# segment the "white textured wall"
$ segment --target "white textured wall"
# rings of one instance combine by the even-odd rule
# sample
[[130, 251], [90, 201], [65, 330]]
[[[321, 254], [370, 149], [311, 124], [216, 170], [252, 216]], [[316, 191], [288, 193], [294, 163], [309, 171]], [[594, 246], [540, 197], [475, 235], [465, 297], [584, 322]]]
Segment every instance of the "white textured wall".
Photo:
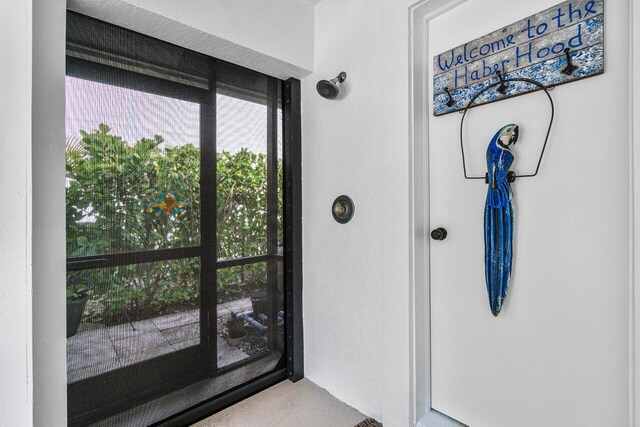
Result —
[[32, 421], [32, 388], [30, 356], [31, 352], [31, 305], [30, 301], [31, 287], [29, 268], [30, 259], [29, 248], [30, 228], [27, 211], [27, 198], [30, 193], [30, 180], [28, 168], [30, 152], [31, 118], [30, 102], [31, 86], [31, 8], [27, 2], [0, 2], [0, 40], [8, 40], [12, 42], [0, 44], [0, 127], [0, 191], [3, 201], [3, 213], [0, 219], [0, 410], [3, 425], [30, 425]]
[[[382, 286], [382, 235], [381, 231], [382, 139], [380, 134], [382, 113], [380, 88], [381, 72], [378, 55], [380, 42], [379, 22], [381, 18], [379, 1], [339, 1], [325, 0], [316, 6], [316, 70], [303, 83], [303, 230], [305, 374], [312, 381], [325, 388], [337, 397], [365, 413], [380, 417], [382, 404]], [[318, 80], [334, 78], [341, 71], [346, 71], [348, 76], [344, 89], [345, 99], [337, 101], [325, 100], [316, 93], [315, 85]], [[341, 225], [334, 221], [330, 209], [332, 201], [340, 194], [348, 194], [355, 202], [355, 216], [349, 224]]]
[[[305, 375], [340, 399], [389, 426], [408, 426], [410, 409], [409, 335], [408, 170], [408, 7], [413, 2], [393, 0], [323, 0], [315, 8], [315, 73], [303, 80], [303, 212]], [[323, 99], [314, 91], [317, 80], [335, 77], [340, 70], [348, 73], [344, 99], [333, 101]], [[354, 219], [348, 225], [339, 225], [332, 218], [330, 208], [332, 200], [340, 194], [351, 195], [356, 206]]]
[[70, 9], [224, 60], [282, 78], [306, 76], [313, 68], [314, 53], [313, 48], [313, 4], [303, 0], [198, 0], [187, 1], [163, 0], [69, 0], [68, 5]]
[[[65, 22], [66, 4], [64, 0], [0, 2], [0, 115], [0, 188], [4, 209], [0, 221], [0, 384], [0, 426], [66, 426], [65, 274], [64, 157], [64, 94]], [[71, 0], [70, 6], [87, 14], [210, 54], [220, 51], [217, 57], [233, 61], [260, 71], [284, 77], [306, 75], [313, 64], [313, 23], [312, 6], [304, 1], [282, 0], [268, 8], [264, 2], [246, 1], [191, 2], [174, 7], [169, 3], [140, 2], [150, 9], [157, 7], [170, 18], [123, 1], [93, 1]]]
[[64, 238], [64, 70], [65, 0], [41, 2], [0, 2], [0, 86], [0, 192], [4, 201], [0, 223], [0, 426], [46, 426], [66, 426], [65, 290]]
[[[410, 419], [410, 309], [408, 229], [410, 183], [409, 178], [408, 7], [415, 1], [393, 0], [323, 0], [315, 8], [315, 72], [303, 80], [303, 204], [305, 371], [307, 377], [347, 403], [390, 426], [407, 426]], [[324, 100], [316, 94], [315, 85], [318, 80], [334, 77], [340, 71], [347, 71], [346, 96], [338, 101]], [[345, 193], [351, 196], [356, 204], [355, 218], [348, 225], [339, 225], [331, 218], [330, 205], [335, 196]], [[586, 331], [596, 337], [600, 331], [596, 312], [588, 316], [590, 328]], [[628, 241], [622, 237], [614, 248], [616, 256], [628, 250]], [[583, 88], [601, 84], [602, 78], [580, 83]], [[527, 16], [531, 11], [521, 6], [522, 14], [508, 8], [510, 15]], [[580, 200], [581, 207], [600, 202], [591, 193], [592, 200]], [[625, 31], [625, 26], [609, 22], [612, 31]], [[559, 226], [573, 219], [570, 215], [559, 219]], [[585, 158], [579, 151], [573, 150], [574, 160]], [[600, 230], [607, 228], [606, 218], [601, 224], [593, 224]], [[625, 305], [620, 303], [622, 313], [616, 319], [626, 316]], [[459, 28], [463, 38], [470, 26]], [[443, 31], [456, 31], [457, 22]], [[626, 209], [626, 200], [620, 200], [619, 209]], [[624, 97], [610, 102], [626, 103]], [[564, 102], [580, 104], [577, 98]], [[618, 348], [616, 354], [622, 354], [627, 348]], [[624, 185], [617, 194], [626, 195]], [[568, 86], [558, 91], [573, 92]], [[617, 173], [628, 174], [622, 166]], [[477, 14], [467, 18], [479, 23], [475, 18]], [[623, 327], [618, 335], [627, 333]], [[558, 251], [558, 257], [568, 256]]]
[[32, 300], [34, 425], [52, 427], [67, 426], [66, 399], [66, 268], [65, 159], [65, 94], [64, 78], [65, 74], [66, 0], [33, 0], [32, 111], [31, 159], [32, 193], [31, 207], [32, 237], [31, 243], [33, 296]]

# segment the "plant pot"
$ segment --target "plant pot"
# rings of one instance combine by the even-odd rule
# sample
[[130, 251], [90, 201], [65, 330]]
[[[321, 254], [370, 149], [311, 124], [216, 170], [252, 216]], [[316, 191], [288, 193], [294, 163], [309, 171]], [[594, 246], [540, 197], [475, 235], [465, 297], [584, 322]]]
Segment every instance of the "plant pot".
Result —
[[250, 300], [252, 305], [253, 313], [253, 317], [256, 321], [260, 319], [259, 314], [267, 315], [268, 311], [267, 310], [267, 290], [263, 290], [254, 293], [251, 295]]
[[236, 346], [242, 343], [242, 342], [246, 337], [246, 332], [245, 334], [237, 337], [233, 337], [229, 336], [228, 340], [228, 344], [231, 346]]
[[67, 319], [67, 330], [66, 337], [68, 338], [74, 336], [77, 332], [86, 305], [89, 298], [89, 294], [84, 294], [78, 298], [72, 299], [67, 299], [67, 307], [66, 311]]

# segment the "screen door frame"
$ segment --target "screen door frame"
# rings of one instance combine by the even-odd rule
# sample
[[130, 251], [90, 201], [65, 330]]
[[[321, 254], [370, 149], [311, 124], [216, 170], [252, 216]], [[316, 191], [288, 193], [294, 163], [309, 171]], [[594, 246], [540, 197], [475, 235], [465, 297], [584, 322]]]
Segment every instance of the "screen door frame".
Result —
[[[81, 257], [67, 258], [67, 272], [188, 258], [200, 258], [200, 344], [82, 380], [68, 386], [69, 416], [69, 424], [81, 424], [103, 418], [208, 377], [213, 377], [255, 361], [255, 357], [220, 369], [217, 365], [216, 282], [216, 269], [266, 262], [272, 275], [277, 260], [284, 261], [285, 291], [284, 300], [286, 317], [284, 354], [274, 370], [199, 405], [196, 410], [178, 414], [180, 420], [194, 419], [204, 411], [208, 413], [250, 394], [261, 388], [287, 378], [296, 381], [303, 377], [301, 292], [302, 284], [301, 205], [300, 82], [293, 78], [279, 84], [275, 77], [269, 77], [269, 91], [282, 90], [283, 138], [284, 255], [278, 255], [273, 236], [269, 240], [270, 253], [238, 259], [217, 261], [216, 204], [216, 106], [217, 82], [212, 76], [206, 89], [109, 66], [67, 55], [67, 76], [87, 80], [196, 103], [200, 105], [200, 201], [201, 207], [200, 246], [195, 246]], [[278, 161], [272, 147], [277, 146], [276, 118], [278, 105], [267, 105], [270, 119], [267, 124], [269, 161]], [[107, 397], [97, 406], [90, 396], [95, 389], [111, 391], [103, 394]], [[210, 75], [215, 76], [215, 67], [219, 60], [209, 57]], [[125, 395], [117, 395], [133, 383], [137, 387]]]

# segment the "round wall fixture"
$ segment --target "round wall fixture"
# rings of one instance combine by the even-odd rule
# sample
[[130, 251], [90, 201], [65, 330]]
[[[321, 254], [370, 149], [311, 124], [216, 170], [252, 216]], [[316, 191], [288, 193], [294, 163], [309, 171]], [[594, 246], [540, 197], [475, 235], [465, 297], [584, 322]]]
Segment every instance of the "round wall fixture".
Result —
[[345, 195], [337, 196], [332, 205], [332, 213], [334, 218], [338, 223], [343, 224], [347, 223], [351, 220], [354, 214], [355, 208], [354, 204], [351, 198]]
[[342, 83], [346, 80], [347, 76], [343, 70], [338, 76], [333, 79], [329, 80], [322, 80], [317, 83], [316, 87], [318, 92], [323, 98], [330, 99], [336, 99], [339, 93], [339, 88], [338, 83]]

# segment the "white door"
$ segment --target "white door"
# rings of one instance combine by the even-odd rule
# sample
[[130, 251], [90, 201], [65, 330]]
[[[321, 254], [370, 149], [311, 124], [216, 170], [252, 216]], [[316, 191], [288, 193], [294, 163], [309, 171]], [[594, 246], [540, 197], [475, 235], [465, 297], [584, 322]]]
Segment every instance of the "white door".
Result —
[[[495, 319], [490, 310], [484, 278], [483, 206], [487, 188], [483, 180], [464, 180], [458, 134], [461, 114], [429, 118], [430, 228], [445, 227], [449, 234], [445, 240], [430, 242], [432, 408], [473, 427], [552, 426], [628, 426], [628, 325], [629, 167], [628, 2], [621, 0], [606, 0], [606, 71], [603, 75], [557, 87], [552, 93], [556, 106], [556, 118], [539, 175], [513, 182], [515, 209], [515, 248], [511, 287], [501, 314]], [[465, 146], [468, 172], [472, 175], [485, 175], [485, 149], [493, 134], [506, 123], [520, 124], [520, 138], [515, 147], [515, 172], [524, 173], [534, 171], [548, 122], [549, 106], [545, 96], [539, 92], [470, 110], [465, 126]], [[470, 0], [430, 22], [429, 35], [429, 60], [437, 54], [554, 5], [559, 0]]]

